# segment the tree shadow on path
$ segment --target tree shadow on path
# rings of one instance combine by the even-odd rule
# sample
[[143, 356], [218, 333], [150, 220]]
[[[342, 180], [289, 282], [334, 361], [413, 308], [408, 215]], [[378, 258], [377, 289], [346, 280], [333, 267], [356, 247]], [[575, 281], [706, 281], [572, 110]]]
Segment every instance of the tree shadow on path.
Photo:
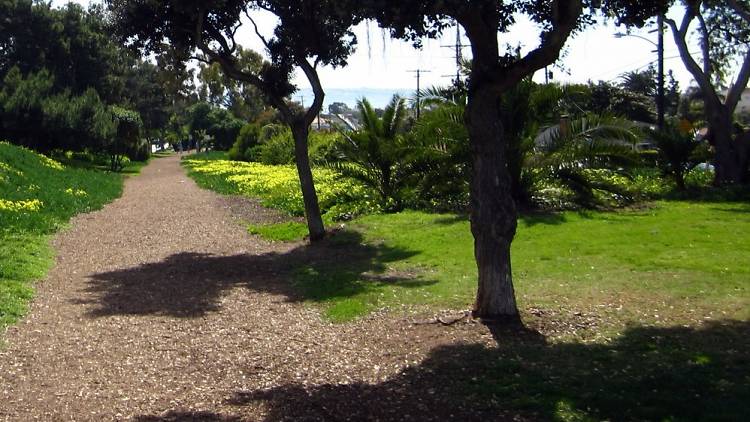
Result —
[[323, 301], [336, 297], [349, 297], [368, 289], [374, 284], [386, 283], [409, 287], [419, 287], [433, 282], [420, 279], [388, 275], [387, 263], [414, 257], [416, 252], [380, 245], [364, 245], [359, 233], [345, 233], [319, 244], [299, 246], [286, 253], [271, 252], [259, 255], [243, 254], [228, 256], [218, 256], [200, 253], [181, 253], [170, 256], [161, 262], [149, 263], [140, 266], [91, 275], [87, 292], [94, 296], [76, 302], [96, 305], [88, 314], [93, 317], [113, 315], [166, 315], [185, 318], [199, 317], [207, 313], [219, 310], [222, 296], [234, 287], [244, 287], [255, 291], [283, 295], [290, 301]]
[[[631, 327], [610, 344], [561, 343], [549, 344], [538, 336], [490, 327], [498, 343], [497, 348], [474, 344], [455, 344], [436, 347], [424, 361], [379, 384], [334, 384], [315, 386], [291, 384], [263, 390], [237, 392], [225, 403], [236, 407], [236, 415], [245, 415], [253, 409], [263, 408], [268, 412], [265, 421], [303, 420], [308, 421], [403, 421], [499, 421], [503, 420], [612, 421], [750, 421], [750, 323], [743, 321], [712, 322], [699, 329], [680, 327]], [[172, 413], [170, 420], [191, 420], [192, 412]], [[167, 420], [150, 414], [139, 421]], [[214, 414], [217, 419], [234, 417]]]
[[228, 402], [238, 407], [263, 402], [271, 409], [267, 421], [296, 420], [482, 420], [602, 420], [619, 421], [664, 420], [705, 420], [728, 421], [750, 420], [750, 326], [749, 322], [721, 321], [698, 329], [679, 327], [630, 327], [620, 338], [607, 345], [574, 343], [547, 344], [542, 338], [490, 327], [498, 343], [496, 349], [478, 345], [448, 345], [435, 348], [423, 362], [380, 384], [327, 385], [311, 387], [293, 384], [267, 390], [238, 392]]

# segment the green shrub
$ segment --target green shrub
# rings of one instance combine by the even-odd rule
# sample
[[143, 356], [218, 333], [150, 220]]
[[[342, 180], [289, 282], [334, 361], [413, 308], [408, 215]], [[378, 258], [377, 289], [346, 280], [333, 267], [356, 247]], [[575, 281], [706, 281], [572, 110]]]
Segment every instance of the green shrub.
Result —
[[344, 137], [341, 133], [337, 132], [311, 131], [309, 138], [309, 154], [311, 163], [321, 165], [335, 161], [339, 158], [337, 150], [338, 144], [343, 141]]
[[694, 167], [686, 173], [684, 178], [686, 186], [697, 187], [706, 187], [711, 185], [714, 179], [714, 171], [708, 168], [704, 168]]
[[256, 161], [268, 165], [280, 165], [294, 163], [294, 142], [290, 128], [286, 128], [275, 133], [268, 139], [257, 146], [250, 149], [250, 153], [252, 161]]
[[146, 161], [150, 153], [149, 145], [141, 137], [142, 120], [138, 112], [120, 107], [114, 106], [110, 108], [117, 126], [116, 134], [109, 147], [110, 159], [110, 169], [113, 171], [120, 171], [128, 163], [123, 163], [122, 158], [126, 156], [129, 160]]
[[659, 150], [650, 149], [648, 150], [639, 151], [639, 155], [643, 165], [650, 167], [657, 167], [659, 158]]
[[243, 121], [238, 119], [229, 111], [222, 109], [215, 109], [209, 114], [210, 126], [204, 130], [213, 140], [213, 145], [216, 150], [227, 150], [232, 147], [245, 125]]
[[71, 152], [71, 156], [70, 159], [76, 160], [84, 162], [93, 163], [97, 160], [96, 156], [92, 153], [88, 151], [79, 151], [77, 152]]
[[656, 131], [652, 131], [651, 136], [657, 144], [659, 155], [658, 164], [664, 175], [673, 179], [678, 190], [685, 190], [686, 186], [685, 176], [692, 169], [701, 162], [706, 161], [709, 157], [707, 146], [703, 143], [696, 141], [695, 134], [692, 130], [683, 130], [676, 121], [669, 121], [663, 130]]
[[395, 95], [386, 107], [382, 117], [379, 117], [368, 101], [362, 98], [356, 106], [363, 120], [363, 127], [359, 130], [346, 135], [346, 141], [336, 144], [336, 152], [342, 160], [328, 164], [331, 168], [347, 177], [358, 181], [379, 194], [381, 207], [391, 211], [399, 211], [410, 203], [410, 194], [414, 189], [413, 177], [417, 171], [417, 161], [411, 159], [406, 132], [406, 109], [405, 100]]
[[240, 131], [234, 143], [228, 152], [228, 156], [231, 160], [240, 161], [251, 161], [251, 149], [259, 144], [260, 139], [261, 129], [259, 125], [252, 123], [243, 126]]
[[151, 153], [150, 145], [146, 139], [140, 139], [131, 152], [129, 158], [133, 161], [143, 162], [147, 161], [150, 157]]

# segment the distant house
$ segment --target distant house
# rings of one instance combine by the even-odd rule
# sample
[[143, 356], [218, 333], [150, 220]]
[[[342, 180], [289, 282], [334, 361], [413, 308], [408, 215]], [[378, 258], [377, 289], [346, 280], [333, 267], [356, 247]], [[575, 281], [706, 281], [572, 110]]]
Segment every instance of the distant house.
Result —
[[314, 121], [312, 125], [313, 129], [326, 130], [338, 129], [345, 130], [356, 130], [359, 128], [359, 124], [353, 115], [333, 114], [321, 114], [319, 118]]

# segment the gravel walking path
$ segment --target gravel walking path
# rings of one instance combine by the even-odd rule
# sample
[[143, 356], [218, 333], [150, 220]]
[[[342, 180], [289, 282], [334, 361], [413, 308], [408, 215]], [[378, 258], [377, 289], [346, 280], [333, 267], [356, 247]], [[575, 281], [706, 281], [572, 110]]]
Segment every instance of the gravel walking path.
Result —
[[[316, 309], [301, 303], [284, 274], [286, 261], [315, 258], [315, 253], [337, 253], [300, 244], [271, 244], [247, 234], [229, 210], [238, 203], [197, 187], [185, 174], [176, 156], [154, 160], [139, 176], [127, 180], [123, 196], [100, 211], [78, 217], [53, 241], [58, 254], [56, 266], [39, 286], [27, 318], [7, 331], [0, 349], [0, 420], [332, 420], [393, 419], [435, 420], [458, 418], [462, 410], [451, 406], [444, 414], [439, 408], [449, 406], [432, 385], [439, 381], [410, 373], [406, 367], [421, 363], [439, 345], [455, 342], [455, 337], [484, 339], [488, 334], [477, 328], [419, 326], [390, 317], [373, 316], [351, 324], [332, 324], [322, 320]], [[253, 213], [250, 200], [244, 214]]]

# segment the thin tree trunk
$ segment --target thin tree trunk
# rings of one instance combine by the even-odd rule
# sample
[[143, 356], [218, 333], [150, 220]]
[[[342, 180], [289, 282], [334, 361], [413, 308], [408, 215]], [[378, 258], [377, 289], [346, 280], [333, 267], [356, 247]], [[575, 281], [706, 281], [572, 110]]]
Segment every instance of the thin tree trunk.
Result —
[[472, 150], [471, 213], [471, 229], [475, 240], [474, 247], [479, 279], [474, 311], [474, 315], [484, 319], [516, 322], [520, 320], [516, 303], [512, 279], [510, 253], [511, 243], [515, 234], [517, 223], [517, 213], [511, 191], [511, 181], [507, 166], [506, 146], [503, 140], [503, 131], [499, 116], [499, 108], [497, 95], [478, 86], [476, 91], [470, 94], [466, 112], [466, 118]]
[[743, 151], [741, 151], [739, 143], [735, 142], [732, 135], [732, 118], [729, 112], [722, 105], [713, 109], [707, 110], [709, 127], [709, 133], [715, 149], [715, 173], [714, 184], [718, 185], [730, 183], [738, 183], [742, 181], [744, 174], [744, 170], [742, 167], [742, 161]]
[[293, 124], [292, 131], [295, 147], [295, 159], [302, 192], [306, 218], [310, 237], [310, 241], [314, 242], [323, 239], [325, 235], [325, 230], [315, 189], [314, 182], [310, 166], [308, 151], [308, 138], [309, 128], [302, 122]]

